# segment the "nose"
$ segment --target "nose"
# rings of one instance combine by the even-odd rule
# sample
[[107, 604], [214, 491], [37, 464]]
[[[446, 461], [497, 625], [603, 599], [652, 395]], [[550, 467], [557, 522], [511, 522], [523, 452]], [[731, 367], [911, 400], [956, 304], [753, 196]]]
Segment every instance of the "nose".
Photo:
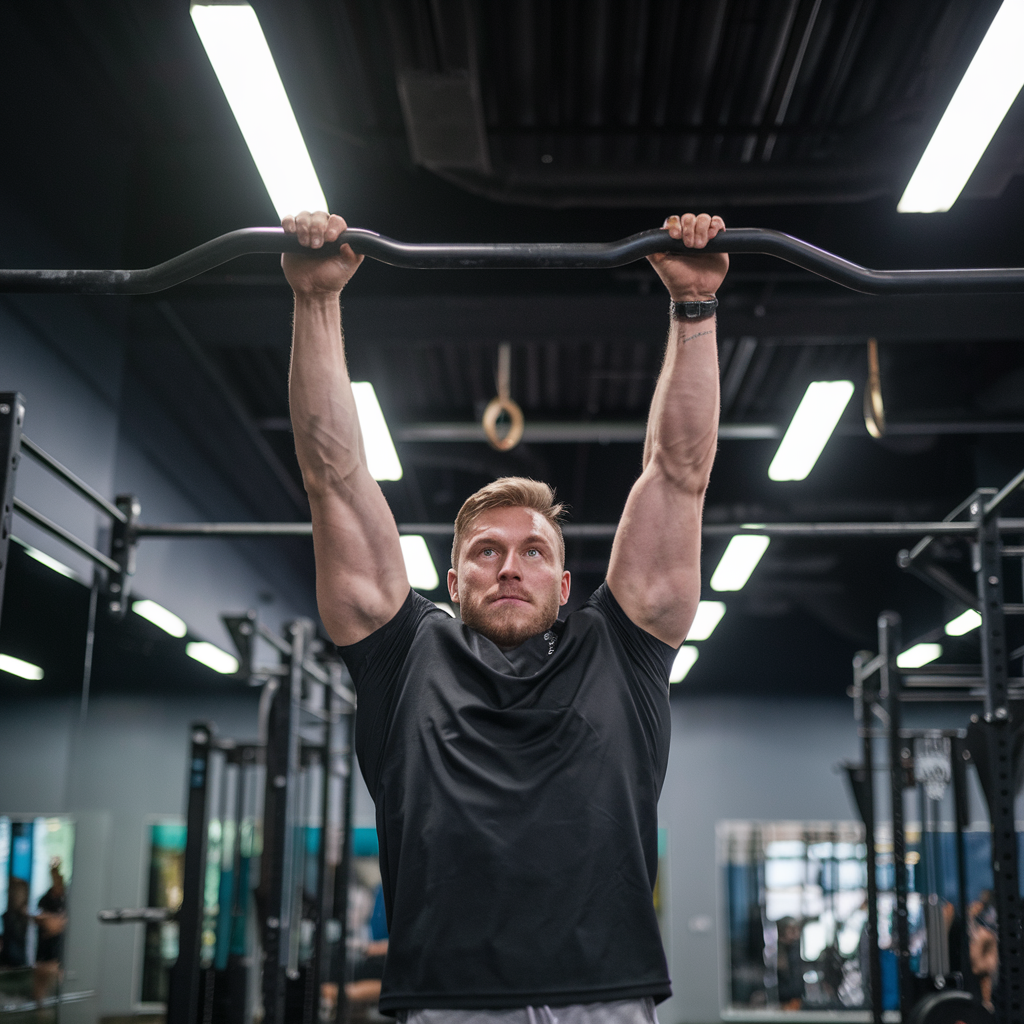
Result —
[[498, 576], [498, 580], [521, 579], [522, 577], [518, 554], [515, 550], [511, 550], [507, 553], [499, 570]]

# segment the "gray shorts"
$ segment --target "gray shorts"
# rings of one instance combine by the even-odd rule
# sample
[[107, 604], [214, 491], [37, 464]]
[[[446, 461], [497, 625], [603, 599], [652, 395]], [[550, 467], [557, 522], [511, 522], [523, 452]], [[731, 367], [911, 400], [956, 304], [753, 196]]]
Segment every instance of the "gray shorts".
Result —
[[495, 1010], [471, 1009], [419, 1009], [398, 1011], [397, 1016], [398, 1024], [658, 1024], [654, 1001], [649, 996], [645, 998], [552, 1007], [545, 1006]]

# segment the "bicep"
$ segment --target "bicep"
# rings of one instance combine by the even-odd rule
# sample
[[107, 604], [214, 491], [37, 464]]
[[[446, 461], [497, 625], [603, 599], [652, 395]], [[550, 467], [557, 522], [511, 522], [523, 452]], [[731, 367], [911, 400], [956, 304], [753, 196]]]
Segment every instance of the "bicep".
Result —
[[316, 573], [317, 598], [320, 615], [333, 641], [341, 647], [358, 642], [392, 619], [408, 596], [409, 586], [396, 523], [381, 489], [361, 464], [343, 481], [333, 482], [310, 493]]
[[700, 598], [700, 557], [703, 493], [686, 489], [666, 478], [652, 463], [632, 487], [613, 543], [607, 582], [623, 610], [633, 623], [675, 648], [682, 643], [690, 626]]

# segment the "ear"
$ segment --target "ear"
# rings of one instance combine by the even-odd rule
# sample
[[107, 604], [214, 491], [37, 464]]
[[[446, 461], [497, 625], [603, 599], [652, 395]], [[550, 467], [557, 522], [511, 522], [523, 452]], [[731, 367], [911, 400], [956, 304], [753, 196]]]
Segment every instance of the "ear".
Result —
[[459, 603], [458, 588], [458, 580], [457, 575], [454, 569], [449, 569], [447, 575], [447, 584], [450, 598], [454, 603]]
[[571, 579], [569, 570], [563, 570], [560, 588], [560, 606], [564, 606], [567, 602], [570, 593]]

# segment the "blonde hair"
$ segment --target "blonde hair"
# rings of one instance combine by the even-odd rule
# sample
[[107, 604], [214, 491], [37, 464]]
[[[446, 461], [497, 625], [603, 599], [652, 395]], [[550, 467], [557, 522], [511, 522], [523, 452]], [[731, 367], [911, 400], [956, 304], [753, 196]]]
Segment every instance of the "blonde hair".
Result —
[[555, 492], [548, 484], [525, 477], [501, 477], [477, 491], [464, 502], [455, 520], [451, 562], [453, 568], [457, 568], [458, 557], [465, 534], [480, 515], [493, 509], [512, 507], [523, 507], [537, 511], [551, 524], [557, 535], [561, 562], [564, 567], [565, 549], [560, 522], [565, 510], [565, 505], [555, 502]]

